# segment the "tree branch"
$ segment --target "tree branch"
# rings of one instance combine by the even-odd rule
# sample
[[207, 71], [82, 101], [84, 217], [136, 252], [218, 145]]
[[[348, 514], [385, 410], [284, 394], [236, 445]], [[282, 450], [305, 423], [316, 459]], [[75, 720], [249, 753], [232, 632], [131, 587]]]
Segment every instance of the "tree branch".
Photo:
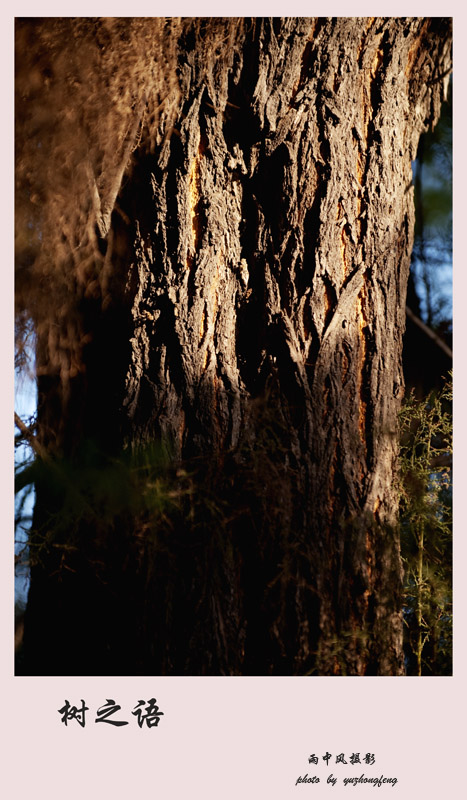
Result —
[[39, 442], [37, 438], [21, 419], [15, 411], [14, 416], [15, 424], [23, 436], [28, 442], [38, 457], [39, 456], [43, 461], [48, 461], [48, 455], [46, 450]]
[[447, 355], [452, 359], [453, 355], [452, 351], [444, 341], [429, 327], [417, 316], [414, 313], [407, 305], [406, 308], [406, 313], [409, 318], [430, 338], [440, 347], [443, 351]]

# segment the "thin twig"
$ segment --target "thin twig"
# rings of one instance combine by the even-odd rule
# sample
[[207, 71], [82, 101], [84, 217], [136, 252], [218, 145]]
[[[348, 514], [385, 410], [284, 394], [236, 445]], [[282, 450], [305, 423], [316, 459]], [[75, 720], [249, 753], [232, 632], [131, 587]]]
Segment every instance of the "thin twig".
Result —
[[21, 419], [15, 411], [14, 416], [15, 424], [22, 434], [27, 440], [34, 451], [43, 461], [48, 461], [48, 455], [45, 449], [39, 442], [37, 438], [25, 424]]

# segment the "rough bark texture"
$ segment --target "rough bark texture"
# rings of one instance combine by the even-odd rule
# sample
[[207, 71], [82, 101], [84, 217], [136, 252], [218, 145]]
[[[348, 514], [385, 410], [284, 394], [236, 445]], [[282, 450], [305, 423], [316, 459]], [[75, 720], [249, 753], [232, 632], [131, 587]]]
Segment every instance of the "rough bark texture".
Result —
[[[53, 581], [50, 564], [33, 569], [25, 645], [32, 671], [176, 674], [403, 674], [400, 559], [394, 479], [397, 450], [397, 414], [403, 392], [401, 353], [414, 218], [411, 164], [421, 131], [438, 116], [450, 54], [450, 21], [417, 19], [290, 19], [225, 21], [229, 39], [208, 62], [199, 45], [211, 23], [186, 29], [179, 43], [179, 105], [174, 128], [168, 131], [173, 105], [162, 112], [156, 148], [135, 150], [103, 247], [112, 266], [104, 310], [99, 293], [80, 308], [92, 341], [83, 351], [87, 375], [69, 383], [66, 414], [50, 400], [50, 376], [41, 379], [42, 427], [57, 431], [57, 419], [67, 420], [62, 436], [71, 451], [80, 437], [93, 437], [106, 452], [161, 441], [197, 496], [215, 497], [222, 512], [192, 524], [193, 515], [181, 516], [168, 533], [132, 531], [128, 518], [111, 537], [87, 528], [81, 546], [83, 563], [108, 562], [102, 591], [82, 564], [72, 578]], [[43, 641], [43, 667], [35, 647]]]

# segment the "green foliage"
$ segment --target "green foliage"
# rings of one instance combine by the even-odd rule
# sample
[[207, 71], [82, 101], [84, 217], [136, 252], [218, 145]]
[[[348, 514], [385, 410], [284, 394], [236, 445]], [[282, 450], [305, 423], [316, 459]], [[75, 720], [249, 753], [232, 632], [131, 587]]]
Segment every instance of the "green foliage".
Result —
[[449, 380], [441, 392], [421, 401], [410, 395], [401, 412], [400, 473], [400, 513], [401, 547], [405, 570], [404, 619], [404, 644], [407, 674], [426, 675], [446, 675], [452, 672], [452, 495], [451, 472], [452, 450], [452, 384]]
[[[164, 518], [169, 508], [179, 503], [183, 491], [174, 489], [164, 450], [155, 446], [126, 452], [119, 457], [111, 458], [103, 455], [92, 442], [86, 442], [75, 460], [44, 458], [39, 457], [17, 464], [16, 471], [16, 492], [20, 498], [25, 490], [34, 486], [52, 512], [43, 514], [40, 520], [34, 517], [29, 539], [30, 556], [32, 563], [41, 557], [41, 550], [53, 547], [66, 551], [78, 548], [83, 529], [87, 526], [110, 533], [120, 526], [122, 517], [138, 520], [148, 515], [154, 518]], [[21, 524], [24, 505], [20, 502], [17, 507], [17, 524]]]

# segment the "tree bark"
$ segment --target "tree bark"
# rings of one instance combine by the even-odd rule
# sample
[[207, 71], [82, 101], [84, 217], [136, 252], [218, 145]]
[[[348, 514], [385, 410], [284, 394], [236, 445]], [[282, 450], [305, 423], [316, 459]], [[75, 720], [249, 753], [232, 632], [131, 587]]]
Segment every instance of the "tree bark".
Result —
[[[49, 560], [33, 568], [25, 637], [25, 670], [58, 674], [83, 673], [227, 675], [395, 675], [403, 673], [401, 598], [402, 580], [395, 481], [398, 441], [397, 415], [404, 386], [401, 357], [414, 218], [411, 164], [421, 132], [438, 118], [445, 74], [450, 68], [450, 20], [437, 19], [275, 19], [187, 21], [178, 41], [179, 99], [169, 99], [159, 118], [157, 136], [143, 118], [140, 142], [132, 155], [107, 232], [99, 228], [101, 253], [105, 253], [106, 279], [97, 279], [94, 297], [81, 298], [78, 315], [87, 342], [80, 355], [86, 370], [64, 384], [59, 372], [51, 373], [45, 336], [38, 336], [41, 442], [55, 441], [61, 454], [74, 459], [83, 441], [92, 439], [106, 457], [159, 443], [169, 457], [173, 491], [182, 499], [170, 520], [122, 511], [109, 534], [103, 523], [79, 523], [79, 556], [69, 557], [70, 577]], [[51, 486], [37, 489], [36, 530], [48, 525], [43, 502]]]

